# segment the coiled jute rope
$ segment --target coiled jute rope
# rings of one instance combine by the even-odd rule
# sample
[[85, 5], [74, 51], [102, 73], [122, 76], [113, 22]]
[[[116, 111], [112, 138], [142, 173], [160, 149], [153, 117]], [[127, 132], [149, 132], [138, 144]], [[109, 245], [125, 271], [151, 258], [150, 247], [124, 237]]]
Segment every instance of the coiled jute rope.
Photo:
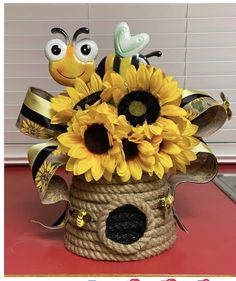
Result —
[[[169, 189], [169, 184], [165, 179], [161, 180], [145, 175], [141, 181], [131, 181], [127, 183], [122, 183], [118, 177], [114, 177], [111, 183], [102, 180], [98, 182], [86, 182], [82, 177], [76, 176], [73, 177], [70, 193], [70, 200], [72, 207], [77, 213], [84, 212], [89, 218], [79, 226], [75, 215], [70, 214], [66, 226], [66, 234], [64, 240], [65, 245], [68, 250], [78, 255], [98, 260], [104, 260], [123, 261], [143, 259], [155, 255], [157, 255], [171, 247], [175, 241], [176, 237], [176, 228], [172, 208], [166, 210], [160, 203], [160, 199], [168, 195]], [[133, 238], [136, 234], [139, 237]]]

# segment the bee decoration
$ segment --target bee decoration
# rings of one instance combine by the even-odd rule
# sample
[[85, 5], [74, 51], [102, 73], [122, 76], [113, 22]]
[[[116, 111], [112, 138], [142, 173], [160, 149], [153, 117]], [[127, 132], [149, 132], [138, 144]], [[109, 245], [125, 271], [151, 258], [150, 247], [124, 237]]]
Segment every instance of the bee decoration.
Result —
[[155, 56], [159, 57], [162, 55], [161, 51], [155, 51], [148, 54], [144, 56], [138, 53], [148, 44], [150, 39], [148, 34], [144, 33], [138, 34], [134, 36], [130, 36], [130, 30], [128, 24], [122, 21], [117, 27], [115, 31], [114, 41], [115, 53], [110, 54], [102, 59], [97, 68], [96, 73], [103, 77], [106, 71], [112, 70], [118, 73], [125, 78], [126, 70], [130, 65], [134, 65], [137, 70], [140, 63], [149, 64], [148, 58]]
[[230, 104], [228, 100], [228, 98], [227, 100], [223, 92], [221, 92], [220, 95], [223, 102], [223, 106], [227, 114], [228, 119], [229, 121], [232, 117], [232, 112], [230, 108]]
[[91, 221], [91, 216], [86, 212], [88, 211], [83, 210], [79, 210], [75, 208], [71, 208], [69, 212], [70, 216], [75, 219], [75, 224], [76, 222], [77, 227], [82, 228], [86, 223]]
[[49, 71], [51, 75], [54, 80], [62, 85], [67, 86], [73, 86], [76, 78], [81, 78], [84, 82], [88, 82], [92, 73], [95, 71], [95, 59], [97, 55], [98, 51], [97, 44], [93, 41], [89, 39], [82, 39], [77, 42], [78, 36], [82, 34], [89, 34], [89, 29], [85, 27], [81, 27], [75, 32], [73, 36], [72, 41], [70, 41], [68, 34], [61, 28], [56, 27], [51, 29], [52, 34], [61, 34], [64, 38], [65, 42], [59, 39], [53, 39], [48, 42], [45, 47], [45, 54], [49, 62]]
[[160, 200], [161, 207], [165, 208], [169, 208], [173, 203], [174, 202], [174, 198], [172, 194], [170, 192], [166, 197], [162, 197]]
[[81, 211], [81, 214], [80, 212], [76, 218], [76, 225], [81, 228], [82, 227], [85, 225], [85, 221], [84, 218], [87, 214], [87, 212], [85, 211]]
[[163, 209], [164, 207], [165, 212], [164, 210], [164, 216], [167, 217], [174, 202], [174, 196], [170, 193], [169, 192], [166, 196], [161, 198], [159, 202], [160, 202], [160, 205]]

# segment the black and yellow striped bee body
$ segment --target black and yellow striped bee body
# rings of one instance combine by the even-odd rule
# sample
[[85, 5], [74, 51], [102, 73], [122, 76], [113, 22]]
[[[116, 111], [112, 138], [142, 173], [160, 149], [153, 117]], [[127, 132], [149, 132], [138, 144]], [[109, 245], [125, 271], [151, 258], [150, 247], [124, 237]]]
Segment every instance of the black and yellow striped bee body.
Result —
[[156, 51], [149, 54], [145, 56], [140, 54], [135, 55], [130, 57], [121, 57], [114, 53], [104, 57], [97, 67], [96, 72], [102, 79], [106, 72], [110, 71], [114, 71], [118, 73], [123, 77], [125, 77], [125, 76], [127, 69], [130, 65], [134, 65], [136, 69], [138, 68], [140, 63], [147, 64], [149, 64], [148, 59], [149, 57], [156, 56], [161, 56], [161, 52], [160, 51]]

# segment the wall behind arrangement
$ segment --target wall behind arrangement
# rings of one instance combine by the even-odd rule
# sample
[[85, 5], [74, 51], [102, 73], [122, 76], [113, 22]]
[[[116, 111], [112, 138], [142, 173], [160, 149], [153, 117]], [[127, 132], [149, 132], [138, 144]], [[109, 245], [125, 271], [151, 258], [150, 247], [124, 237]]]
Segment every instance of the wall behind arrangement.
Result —
[[149, 61], [156, 67], [160, 66], [169, 75], [173, 75], [175, 79], [179, 81], [181, 87], [206, 91], [219, 101], [219, 94], [222, 90], [230, 100], [233, 113], [232, 121], [226, 123], [224, 127], [212, 136], [206, 139], [220, 161], [236, 161], [236, 155], [236, 8], [236, 4], [108, 4], [5, 4], [5, 153], [6, 163], [18, 163], [26, 161], [26, 151], [34, 143], [39, 141], [23, 135], [16, 129], [15, 123], [28, 86], [36, 86], [53, 94], [57, 94], [63, 87], [58, 84], [50, 77], [47, 66], [48, 62], [44, 55], [44, 47], [47, 41], [55, 37], [50, 33], [51, 27], [61, 27], [71, 36], [78, 27], [90, 27], [90, 38], [97, 42], [99, 49], [97, 63], [107, 54], [114, 51], [113, 46], [113, 36], [116, 25], [121, 21], [125, 21], [129, 24], [132, 34], [143, 32], [149, 33], [151, 39], [149, 44], [143, 51], [143, 55], [155, 50], [161, 50], [164, 55], [160, 58], [154, 58]]

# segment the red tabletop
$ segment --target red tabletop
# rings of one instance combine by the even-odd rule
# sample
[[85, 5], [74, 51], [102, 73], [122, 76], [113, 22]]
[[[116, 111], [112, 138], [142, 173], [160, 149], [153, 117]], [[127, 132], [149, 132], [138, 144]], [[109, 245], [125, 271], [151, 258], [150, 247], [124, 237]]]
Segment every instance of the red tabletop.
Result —
[[[31, 222], [32, 218], [49, 224], [59, 215], [62, 207], [59, 203], [58, 207], [41, 205], [37, 192], [34, 188], [29, 167], [5, 167], [5, 275], [50, 275], [54, 276], [63, 275], [78, 275], [82, 276], [105, 275], [191, 275], [236, 275], [235, 251], [236, 247], [236, 204], [212, 183], [204, 184], [181, 184], [177, 189], [175, 206], [178, 214], [189, 230], [187, 234], [177, 228], [177, 240], [173, 247], [160, 255], [145, 260], [128, 262], [104, 262], [91, 260], [74, 255], [66, 250], [63, 243], [64, 230], [47, 230], [38, 225]], [[236, 166], [225, 166], [221, 170], [232, 172], [236, 172]]]

